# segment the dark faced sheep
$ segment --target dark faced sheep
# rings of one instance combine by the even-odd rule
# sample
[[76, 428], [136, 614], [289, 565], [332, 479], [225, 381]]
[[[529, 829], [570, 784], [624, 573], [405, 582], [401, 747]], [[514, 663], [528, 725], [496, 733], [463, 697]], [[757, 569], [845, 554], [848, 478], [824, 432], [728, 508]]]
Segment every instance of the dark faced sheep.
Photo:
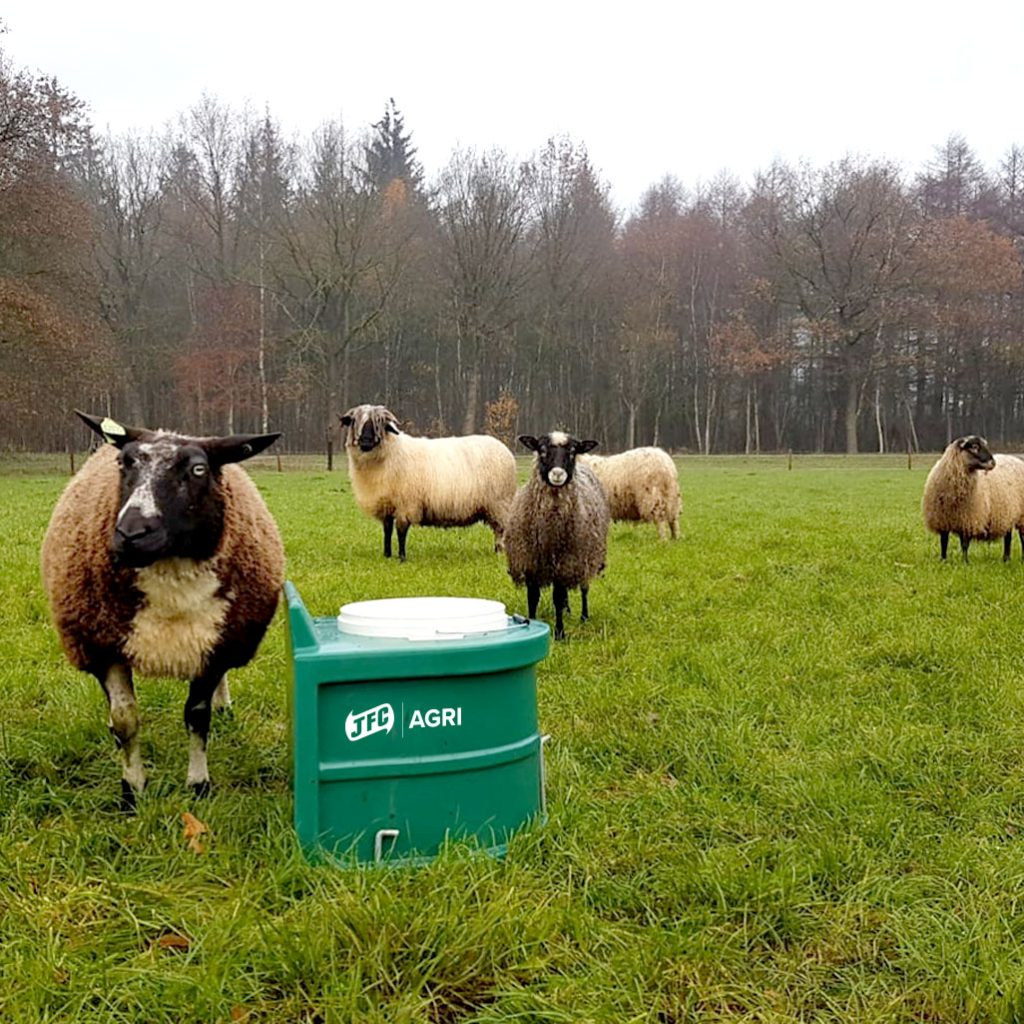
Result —
[[1017, 528], [1024, 553], [1024, 462], [1012, 456], [999, 454], [992, 455], [984, 438], [969, 434], [950, 443], [927, 477], [922, 503], [923, 520], [929, 529], [939, 534], [941, 559], [946, 559], [949, 535], [953, 533], [959, 537], [964, 561], [968, 562], [968, 549], [972, 540], [991, 541], [1002, 540], [1004, 562], [1010, 558], [1013, 531]]
[[610, 516], [606, 494], [590, 469], [577, 460], [577, 456], [594, 448], [597, 441], [577, 439], [558, 431], [538, 437], [523, 434], [518, 440], [536, 454], [532, 474], [513, 499], [506, 530], [506, 552], [509, 573], [516, 585], [527, 585], [528, 617], [535, 618], [541, 590], [550, 585], [556, 614], [555, 639], [564, 638], [563, 612], [568, 609], [568, 590], [579, 587], [581, 595], [581, 622], [588, 619], [588, 593], [590, 581], [604, 569]]
[[78, 413], [106, 441], [66, 487], [55, 508], [42, 547], [42, 574], [54, 621], [70, 663], [97, 677], [109, 700], [109, 725], [122, 753], [122, 806], [131, 810], [145, 785], [133, 672], [189, 679], [184, 717], [190, 741], [187, 782], [199, 796], [209, 791], [206, 749], [212, 706], [228, 702], [226, 671], [246, 664], [253, 657], [275, 610], [284, 575], [284, 553], [276, 525], [253, 483], [237, 463], [267, 448], [280, 434], [201, 438], [125, 426]]
[[485, 521], [494, 532], [496, 550], [501, 550], [507, 509], [516, 489], [515, 458], [504, 444], [492, 436], [478, 435], [437, 438], [415, 437], [402, 432], [394, 415], [383, 406], [364, 404], [351, 409], [341, 416], [353, 495], [364, 513], [379, 520], [383, 524], [384, 557], [392, 557], [392, 530], [397, 530], [399, 560], [406, 561], [406, 536], [411, 525], [450, 527]]

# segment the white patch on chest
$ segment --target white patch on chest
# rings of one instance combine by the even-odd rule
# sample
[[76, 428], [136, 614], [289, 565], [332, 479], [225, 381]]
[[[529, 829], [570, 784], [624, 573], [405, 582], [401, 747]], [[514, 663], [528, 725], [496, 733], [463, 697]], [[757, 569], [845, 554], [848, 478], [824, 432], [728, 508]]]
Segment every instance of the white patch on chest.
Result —
[[201, 672], [207, 656], [219, 639], [229, 606], [228, 600], [217, 596], [220, 582], [212, 569], [189, 559], [166, 559], [138, 571], [135, 585], [143, 593], [143, 601], [132, 623], [124, 649], [134, 666], [142, 674], [192, 679]]

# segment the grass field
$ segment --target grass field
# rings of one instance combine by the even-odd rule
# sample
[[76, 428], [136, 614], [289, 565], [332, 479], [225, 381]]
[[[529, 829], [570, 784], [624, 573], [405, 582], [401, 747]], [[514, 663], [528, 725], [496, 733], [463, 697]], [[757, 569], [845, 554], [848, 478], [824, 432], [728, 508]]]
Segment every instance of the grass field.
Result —
[[[456, 845], [423, 869], [343, 869], [306, 863], [292, 833], [284, 632], [280, 614], [254, 664], [234, 675], [235, 717], [216, 723], [209, 752], [215, 795], [198, 803], [187, 796], [181, 683], [143, 679], [139, 686], [149, 787], [134, 818], [117, 812], [119, 770], [99, 686], [64, 662], [38, 583], [38, 547], [67, 462], [23, 459], [0, 465], [0, 1020], [7, 1024], [54, 1022], [617, 1022], [1011, 1022], [1024, 1020], [1024, 698], [1021, 677], [1023, 563], [1002, 564], [997, 546], [972, 548], [972, 565], [939, 564], [937, 539], [926, 534], [917, 511], [928, 458], [908, 471], [905, 458], [762, 459], [681, 459], [682, 540], [662, 545], [651, 527], [614, 526], [606, 576], [591, 588], [591, 623], [567, 622], [568, 637], [539, 667], [539, 712], [547, 746], [549, 821], [514, 837], [506, 860], [478, 859]], [[340, 603], [369, 597], [438, 593], [492, 597], [525, 612], [484, 530], [411, 530], [407, 564], [382, 561], [379, 528], [356, 511], [344, 474], [315, 468], [279, 473], [266, 461], [253, 471], [286, 537], [290, 574], [313, 615], [335, 614]], [[185, 810], [209, 825], [206, 852], [193, 853], [182, 834]]]

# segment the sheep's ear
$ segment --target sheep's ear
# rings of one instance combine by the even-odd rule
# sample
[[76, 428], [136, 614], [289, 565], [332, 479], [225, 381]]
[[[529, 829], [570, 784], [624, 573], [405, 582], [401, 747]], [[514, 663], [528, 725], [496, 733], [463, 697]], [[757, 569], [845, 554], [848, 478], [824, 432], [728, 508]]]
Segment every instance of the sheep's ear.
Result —
[[245, 460], [261, 452], [272, 444], [281, 436], [281, 432], [261, 435], [234, 435], [226, 437], [203, 439], [200, 443], [207, 456], [211, 466], [216, 467]]
[[145, 430], [123, 425], [109, 417], [100, 418], [90, 415], [79, 410], [74, 410], [84, 423], [105, 441], [119, 448], [130, 442], [139, 440], [151, 432]]
[[393, 434], [400, 434], [401, 432], [397, 419], [393, 413], [385, 407], [377, 406], [384, 421], [384, 429]]
[[539, 445], [536, 437], [529, 435], [519, 435], [518, 440], [523, 446], [532, 451], [537, 451]]
[[575, 442], [574, 449], [576, 454], [583, 454], [592, 450], [597, 447], [598, 443], [597, 440], [582, 440]]
[[352, 414], [352, 410], [343, 414], [339, 414], [339, 419], [342, 425], [349, 428], [354, 422], [354, 417]]

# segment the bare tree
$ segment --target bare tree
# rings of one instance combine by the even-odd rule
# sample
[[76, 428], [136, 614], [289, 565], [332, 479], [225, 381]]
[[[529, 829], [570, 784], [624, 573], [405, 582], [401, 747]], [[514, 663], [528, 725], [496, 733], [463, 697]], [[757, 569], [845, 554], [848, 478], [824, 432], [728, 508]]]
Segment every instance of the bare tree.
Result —
[[749, 229], [753, 242], [783, 270], [792, 301], [818, 335], [834, 343], [844, 390], [844, 428], [847, 453], [858, 451], [857, 427], [863, 388], [869, 376], [876, 342], [885, 323], [894, 315], [897, 299], [909, 285], [910, 257], [916, 238], [913, 208], [894, 165], [848, 158], [817, 171], [806, 167], [797, 172], [780, 165], [758, 178], [749, 208]]
[[520, 299], [532, 268], [525, 242], [531, 211], [531, 188], [533, 177], [529, 166], [516, 163], [498, 149], [482, 155], [465, 150], [456, 153], [441, 176], [438, 188], [438, 212], [441, 232], [443, 262], [450, 304], [449, 315], [456, 331], [459, 373], [466, 389], [462, 433], [471, 433], [478, 427], [481, 411], [481, 392], [484, 360], [496, 358], [498, 347], [521, 315]]

